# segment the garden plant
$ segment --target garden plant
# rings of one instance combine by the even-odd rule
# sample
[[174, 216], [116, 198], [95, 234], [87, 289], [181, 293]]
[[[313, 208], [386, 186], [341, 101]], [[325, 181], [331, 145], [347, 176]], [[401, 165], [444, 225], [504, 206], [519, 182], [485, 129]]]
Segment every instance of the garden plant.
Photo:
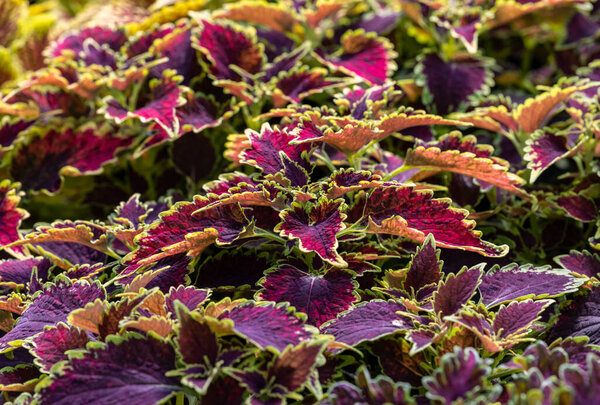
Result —
[[0, 0], [0, 404], [340, 404], [600, 404], [600, 3], [580, 0], [186, 0]]

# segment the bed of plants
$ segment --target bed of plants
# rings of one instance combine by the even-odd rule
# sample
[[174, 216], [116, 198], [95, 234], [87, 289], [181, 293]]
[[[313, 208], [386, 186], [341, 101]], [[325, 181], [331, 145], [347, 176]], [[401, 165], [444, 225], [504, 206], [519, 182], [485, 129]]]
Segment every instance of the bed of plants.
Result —
[[600, 216], [600, 107], [600, 8], [595, 2], [571, 0], [401, 0], [227, 1], [205, 0], [46, 1], [0, 0], [0, 378], [1, 402], [19, 404], [385, 404], [592, 404], [600, 402]]

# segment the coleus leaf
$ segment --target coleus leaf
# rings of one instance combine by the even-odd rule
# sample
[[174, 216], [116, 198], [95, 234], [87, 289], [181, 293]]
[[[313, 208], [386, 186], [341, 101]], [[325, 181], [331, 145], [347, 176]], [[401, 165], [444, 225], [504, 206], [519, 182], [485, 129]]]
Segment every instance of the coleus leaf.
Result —
[[523, 159], [527, 161], [528, 168], [532, 170], [530, 181], [532, 183], [537, 179], [544, 170], [558, 161], [574, 154], [579, 146], [583, 143], [584, 139], [578, 142], [580, 131], [574, 128], [565, 132], [554, 131], [548, 127], [540, 130], [533, 132], [532, 137], [528, 139], [524, 150], [526, 153]]
[[529, 265], [520, 266], [513, 264], [501, 268], [495, 267], [489, 272], [483, 275], [479, 288], [481, 295], [481, 301], [489, 308], [497, 305], [515, 300], [521, 300], [529, 298], [547, 298], [559, 296], [577, 290], [583, 283], [585, 279], [574, 277], [566, 270], [553, 269], [549, 266], [536, 267]]
[[444, 282], [440, 282], [437, 290], [433, 296], [433, 308], [436, 315], [441, 319], [447, 316], [452, 315], [458, 311], [472, 297], [481, 281], [483, 264], [469, 269], [465, 267], [457, 274], [449, 274]]
[[592, 222], [596, 220], [598, 216], [598, 210], [594, 201], [591, 199], [583, 195], [579, 195], [572, 193], [569, 193], [558, 196], [555, 200], [556, 204], [561, 208], [566, 211], [568, 215], [582, 222]]
[[[300, 317], [294, 313], [292, 309], [282, 304], [275, 305], [271, 303], [249, 303], [236, 306], [220, 314], [218, 319], [226, 321], [225, 328], [250, 341], [261, 348], [271, 347], [281, 352], [289, 345], [295, 346], [312, 336], [311, 329], [304, 325]], [[234, 321], [231, 324], [228, 320]]]
[[[438, 146], [442, 145], [435, 145], [430, 147], [419, 146], [407, 152], [404, 164], [408, 166], [412, 166], [429, 169], [445, 170], [470, 176], [494, 185], [515, 194], [522, 195], [526, 195], [524, 191], [518, 187], [526, 182], [519, 176], [508, 171], [509, 167], [507, 162], [502, 162], [497, 158], [493, 159], [486, 157], [479, 157], [475, 154], [471, 152], [463, 152], [459, 149], [443, 149]], [[452, 133], [447, 136], [456, 136], [457, 133]], [[472, 138], [466, 138], [465, 141]]]
[[281, 107], [286, 105], [291, 102], [299, 104], [302, 99], [316, 93], [319, 93], [327, 89], [342, 85], [342, 81], [326, 78], [327, 71], [323, 69], [314, 68], [310, 70], [304, 67], [299, 69], [281, 74], [271, 81], [271, 85], [275, 88], [271, 96], [275, 107]]
[[598, 317], [598, 311], [600, 307], [600, 288], [596, 287], [592, 287], [588, 294], [576, 297], [574, 301], [563, 309], [556, 322], [550, 332], [550, 338], [555, 339], [559, 337], [580, 336], [588, 336], [590, 344], [598, 344], [600, 341], [600, 317]]
[[207, 21], [201, 21], [202, 28], [199, 33], [193, 37], [193, 46], [205, 55], [211, 64], [210, 72], [216, 79], [225, 80], [239, 81], [242, 77], [234, 70], [229, 66], [234, 65], [251, 74], [257, 74], [262, 68], [264, 61], [263, 46], [256, 43], [256, 34], [253, 28], [244, 31], [240, 25], [226, 24], [222, 22], [216, 24], [210, 23]]
[[373, 300], [356, 305], [354, 308], [340, 314], [337, 318], [321, 326], [322, 333], [334, 335], [336, 341], [352, 346], [356, 345], [364, 341], [373, 340], [386, 335], [402, 331], [406, 332], [414, 328], [413, 321], [409, 316], [397, 314], [407, 310], [403, 305], [393, 301]]
[[53, 325], [59, 322], [65, 322], [70, 312], [76, 309], [84, 307], [88, 303], [100, 298], [104, 298], [104, 291], [99, 288], [96, 284], [90, 284], [84, 281], [80, 281], [73, 283], [61, 277], [56, 283], [45, 288], [41, 295], [38, 295], [22, 314], [14, 328], [0, 339], [0, 350], [6, 351], [13, 345], [19, 346], [25, 339], [34, 337], [38, 333], [43, 331], [45, 326]]
[[[44, 252], [49, 252], [51, 256], [57, 256], [59, 260], [63, 259], [68, 261], [72, 264], [83, 264], [87, 261], [79, 262], [79, 258], [85, 259], [87, 258], [104, 260], [105, 254], [112, 254], [108, 246], [106, 228], [102, 225], [89, 222], [79, 221], [57, 221], [48, 226], [43, 225], [38, 227], [32, 232], [27, 234], [25, 238], [17, 242], [18, 245], [31, 244], [42, 248]], [[99, 253], [96, 255], [87, 251], [82, 251], [70, 245], [81, 245], [88, 250], [91, 250]]]
[[432, 191], [415, 191], [410, 187], [398, 187], [376, 188], [367, 198], [364, 208], [364, 217], [368, 219], [367, 233], [381, 233], [402, 236], [417, 242], [423, 242], [429, 233], [433, 234], [437, 245], [441, 247], [460, 249], [477, 252], [489, 256], [504, 256], [509, 248], [505, 245], [497, 246], [479, 239], [480, 232], [472, 230], [474, 223], [465, 219], [466, 213], [461, 210], [450, 208], [447, 200], [432, 198]]
[[446, 61], [434, 53], [429, 53], [423, 57], [418, 68], [424, 82], [425, 88], [424, 99], [426, 104], [431, 104], [435, 112], [442, 115], [461, 109], [464, 105], [468, 104], [471, 97], [477, 94], [484, 94], [488, 92], [491, 78], [489, 71], [481, 61], [472, 57], [461, 59]]
[[449, 404], [460, 398], [464, 398], [469, 394], [480, 390], [491, 370], [489, 366], [493, 360], [489, 359], [482, 359], [474, 348], [469, 347], [465, 349], [456, 346], [453, 353], [448, 353], [442, 356], [439, 367], [434, 371], [432, 375], [423, 378], [423, 384], [427, 391], [426, 396], [432, 400], [444, 401]]
[[131, 108], [123, 105], [113, 97], [107, 97], [104, 101], [105, 106], [98, 112], [105, 114], [106, 118], [114, 120], [117, 124], [121, 124], [125, 120], [129, 118], [136, 118], [145, 123], [154, 122], [164, 129], [170, 136], [175, 137], [179, 132], [180, 125], [176, 115], [176, 109], [185, 103], [184, 95], [185, 89], [178, 84], [181, 82], [181, 76], [177, 76], [173, 70], [165, 70], [160, 78], [152, 78], [149, 83], [150, 89], [147, 100], [138, 100], [137, 104]]
[[395, 382], [385, 375], [380, 375], [372, 379], [366, 367], [362, 367], [356, 372], [355, 385], [344, 381], [337, 382], [329, 388], [326, 401], [321, 403], [324, 405], [347, 405], [367, 403], [380, 404], [389, 403], [399, 405], [406, 405], [415, 404], [414, 399], [410, 397], [410, 386], [402, 382]]
[[48, 276], [48, 271], [52, 265], [48, 259], [35, 257], [31, 258], [12, 260], [0, 260], [0, 285], [7, 286], [11, 288], [23, 287], [31, 281], [35, 268], [37, 276], [43, 281], [46, 281]]
[[161, 215], [160, 220], [149, 227], [147, 231], [137, 237], [136, 242], [138, 249], [125, 257], [124, 261], [131, 266], [140, 266], [155, 262], [162, 258], [185, 252], [191, 257], [196, 257], [208, 246], [213, 243], [221, 245], [230, 244], [241, 236], [245, 232], [250, 230], [250, 223], [244, 215], [239, 205], [228, 205], [195, 212], [212, 202], [207, 198], [197, 196], [193, 202], [180, 202], [174, 205], [172, 209]]
[[52, 372], [50, 381], [40, 391], [40, 404], [60, 404], [88, 402], [101, 402], [107, 404], [119, 404], [125, 401], [135, 403], [157, 403], [166, 399], [181, 389], [177, 378], [166, 376], [166, 373], [175, 367], [175, 351], [169, 342], [152, 336], [143, 337], [133, 332], [121, 337], [116, 337], [100, 347], [91, 348], [80, 357], [69, 359], [68, 366]]
[[300, 249], [305, 252], [315, 252], [324, 260], [334, 266], [343, 267], [347, 264], [337, 252], [338, 242], [336, 234], [345, 228], [343, 221], [347, 216], [341, 211], [343, 202], [341, 199], [332, 201], [322, 197], [317, 203], [310, 203], [304, 206], [294, 202], [291, 207], [279, 213], [282, 221], [275, 227], [275, 231], [290, 239], [299, 239]]
[[38, 382], [41, 375], [40, 371], [34, 365], [24, 364], [20, 364], [13, 367], [5, 367], [0, 370], [0, 387], [2, 387], [3, 391], [28, 391], [33, 390], [33, 388]]
[[439, 259], [440, 250], [436, 250], [435, 240], [430, 233], [412, 258], [412, 259], [404, 280], [403, 287], [405, 291], [410, 292], [411, 290], [415, 293], [427, 285], [434, 284], [438, 284], [442, 277], [442, 266], [443, 262]]
[[584, 368], [569, 364], [560, 368], [560, 379], [573, 389], [574, 396], [574, 400], [578, 403], [594, 402], [600, 399], [600, 362], [596, 356], [587, 356], [587, 367]]
[[295, 25], [300, 23], [296, 16], [286, 7], [282, 4], [267, 3], [263, 1], [257, 1], [245, 1], [238, 3], [227, 4], [223, 9], [213, 14], [213, 18], [225, 18], [230, 20], [248, 22], [254, 25], [261, 25], [282, 33], [292, 32]]
[[521, 335], [528, 333], [531, 326], [539, 317], [542, 311], [548, 306], [554, 302], [554, 300], [540, 300], [536, 301], [530, 300], [512, 302], [505, 306], [501, 306], [494, 319], [493, 325], [493, 329], [496, 335], [501, 339], [513, 339]]
[[198, 94], [186, 93], [186, 102], [183, 106], [177, 107], [176, 114], [182, 132], [190, 131], [199, 132], [207, 128], [218, 126], [222, 121], [226, 119], [234, 113], [236, 108], [222, 110], [213, 98]]
[[19, 246], [11, 247], [4, 247], [9, 244], [18, 241], [21, 237], [18, 230], [22, 220], [30, 215], [24, 210], [17, 207], [21, 199], [21, 194], [19, 191], [19, 184], [13, 184], [8, 180], [2, 180], [0, 183], [0, 247], [17, 256], [22, 256], [24, 252], [23, 248]]
[[306, 143], [298, 145], [289, 143], [295, 139], [294, 135], [290, 134], [287, 128], [272, 128], [267, 122], [261, 127], [260, 134], [248, 128], [246, 134], [250, 142], [250, 147], [240, 154], [240, 161], [254, 166], [262, 170], [264, 174], [273, 174], [285, 169], [285, 164], [284, 155], [291, 161], [296, 162], [305, 169], [309, 169], [308, 155], [312, 145]]
[[332, 54], [328, 54], [321, 49], [317, 49], [314, 54], [318, 60], [332, 68], [340, 71], [346, 74], [354, 76], [373, 84], [379, 85], [383, 84], [396, 68], [394, 61], [396, 54], [388, 40], [373, 33], [367, 33], [363, 30], [346, 31], [341, 39], [341, 48], [340, 52]]
[[192, 31], [191, 27], [180, 24], [171, 31], [162, 36], [155, 38], [149, 50], [150, 54], [156, 59], [167, 58], [164, 62], [150, 68], [151, 75], [156, 78], [160, 78], [165, 70], [171, 69], [175, 71], [177, 75], [183, 76], [183, 85], [188, 85], [191, 78], [199, 74], [201, 70], [197, 58], [196, 51], [192, 46]]
[[65, 352], [68, 350], [79, 349], [85, 349], [86, 345], [89, 340], [88, 335], [82, 330], [78, 328], [69, 326], [61, 322], [54, 326], [47, 328], [41, 333], [34, 337], [30, 345], [31, 352], [36, 358], [36, 364], [40, 365], [40, 370], [48, 374], [52, 366], [57, 363], [64, 360], [68, 360], [68, 356]]
[[[157, 286], [164, 293], [168, 292], [170, 288], [189, 283], [189, 279], [188, 274], [192, 271], [191, 266], [192, 258], [183, 253], [166, 256], [156, 261], [152, 267], [152, 270], [148, 270], [138, 277], [143, 277], [148, 274], [149, 280], [143, 283], [143, 287], [149, 290]], [[125, 276], [116, 282], [121, 285], [126, 285], [128, 289], [135, 281], [136, 277], [136, 273], [129, 273], [135, 266], [126, 270], [120, 275]], [[156, 274], [149, 275], [152, 272]], [[129, 277], [125, 277], [128, 273]]]
[[195, 310], [199, 306], [205, 301], [207, 300], [210, 295], [210, 290], [204, 289], [198, 289], [193, 286], [185, 287], [182, 284], [177, 287], [173, 286], [170, 288], [168, 293], [165, 297], [165, 306], [167, 313], [176, 314], [175, 306], [175, 302], [178, 301], [191, 311]]
[[331, 269], [322, 276], [316, 276], [289, 265], [280, 267], [269, 273], [259, 284], [264, 288], [257, 294], [261, 299], [278, 302], [289, 302], [296, 310], [307, 314], [307, 322], [318, 327], [325, 322], [335, 318], [339, 313], [347, 310], [356, 299], [354, 292], [357, 285], [349, 271]]
[[447, 119], [437, 115], [429, 114], [422, 110], [415, 110], [409, 107], [401, 107], [395, 112], [385, 116], [380, 119], [377, 126], [382, 132], [380, 136], [384, 137], [394, 133], [400, 133], [400, 137], [405, 138], [413, 138], [412, 136], [401, 133], [406, 129], [425, 126], [436, 125], [456, 125], [467, 126], [471, 125], [469, 122]]
[[402, 96], [402, 92], [397, 85], [391, 83], [378, 86], [372, 86], [366, 89], [362, 87], [356, 86], [352, 88], [345, 88], [342, 92], [335, 95], [334, 103], [338, 106], [339, 114], [348, 115], [354, 120], [368, 119], [376, 119], [381, 118], [382, 112], [381, 110], [389, 108], [398, 99]]
[[77, 32], [69, 32], [63, 35], [55, 42], [45, 50], [48, 57], [58, 57], [65, 53], [70, 53], [73, 55], [77, 55], [84, 50], [84, 45], [88, 39], [93, 39], [98, 45], [106, 45], [111, 49], [115, 51], [119, 50], [125, 43], [127, 39], [127, 34], [122, 30], [99, 26], [87, 28]]
[[96, 174], [100, 172], [103, 165], [113, 160], [117, 151], [130, 145], [133, 138], [117, 132], [108, 125], [99, 125], [92, 123], [77, 126], [74, 122], [67, 122], [59, 126], [42, 127], [35, 131], [30, 131], [27, 138], [22, 140], [11, 153], [12, 155], [11, 173], [13, 177], [21, 182], [26, 189], [37, 190], [45, 189], [51, 192], [58, 191], [62, 183], [61, 176], [78, 176], [84, 174]]
[[554, 260], [556, 262], [562, 267], [567, 270], [590, 277], [597, 277], [600, 272], [600, 257], [595, 253], [591, 253], [585, 250], [580, 252], [573, 250], [568, 254], [555, 257]]
[[188, 310], [184, 305], [179, 304], [175, 304], [177, 315], [179, 322], [179, 332], [176, 339], [178, 350], [182, 361], [189, 365], [196, 364], [205, 365], [211, 367], [216, 364], [220, 348], [215, 334], [211, 329], [208, 323], [204, 322], [201, 316]]

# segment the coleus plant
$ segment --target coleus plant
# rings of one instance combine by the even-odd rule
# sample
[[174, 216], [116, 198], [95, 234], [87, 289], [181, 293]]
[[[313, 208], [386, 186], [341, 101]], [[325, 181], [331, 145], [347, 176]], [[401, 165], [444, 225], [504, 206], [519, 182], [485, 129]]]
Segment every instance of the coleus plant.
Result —
[[0, 116], [0, 387], [3, 402], [18, 404], [100, 403], [249, 404], [594, 403], [599, 401], [600, 286], [599, 69], [597, 40], [600, 24], [597, 3], [580, 0], [434, 2], [412, 1], [217, 1], [37, 2], [0, 0], [0, 60]]

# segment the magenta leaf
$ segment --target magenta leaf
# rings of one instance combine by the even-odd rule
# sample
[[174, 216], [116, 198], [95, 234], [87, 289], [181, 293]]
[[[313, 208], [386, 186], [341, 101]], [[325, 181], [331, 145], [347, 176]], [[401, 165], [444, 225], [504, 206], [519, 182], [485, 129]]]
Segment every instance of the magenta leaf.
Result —
[[433, 295], [433, 308], [435, 313], [440, 319], [452, 315], [462, 308], [462, 306], [468, 302], [475, 292], [481, 280], [482, 271], [483, 265], [479, 265], [468, 269], [466, 267], [456, 274], [449, 274], [444, 282], [441, 282], [437, 290]]
[[577, 143], [580, 132], [576, 128], [574, 131], [562, 132], [554, 131], [550, 129], [543, 129], [535, 132], [527, 142], [527, 145], [524, 150], [526, 153], [524, 158], [528, 163], [528, 168], [532, 170], [530, 181], [532, 183], [537, 179], [544, 170], [558, 161], [573, 154], [579, 143]]
[[40, 190], [45, 189], [51, 192], [58, 191], [62, 183], [61, 176], [78, 176], [84, 174], [96, 174], [100, 172], [103, 165], [113, 160], [117, 151], [130, 145], [133, 140], [120, 134], [107, 125], [98, 126], [93, 123], [77, 126], [72, 122], [68, 122], [59, 127], [50, 126], [30, 136], [27, 141], [22, 143], [15, 150], [11, 170], [12, 176], [23, 184], [24, 188], [34, 190]]
[[305, 313], [308, 317], [307, 322], [318, 327], [325, 322], [335, 318], [341, 312], [347, 310], [356, 299], [354, 292], [356, 285], [351, 274], [347, 271], [331, 269], [322, 276], [315, 276], [290, 265], [282, 267], [270, 272], [260, 284], [263, 288], [259, 294], [262, 299], [277, 302], [289, 302], [297, 311]]
[[250, 148], [246, 149], [241, 155], [241, 162], [249, 164], [262, 170], [264, 174], [274, 174], [285, 168], [285, 161], [283, 155], [287, 156], [288, 160], [297, 163], [306, 169], [309, 169], [308, 154], [311, 148], [310, 143], [296, 144], [290, 144], [295, 138], [287, 128], [278, 128], [272, 129], [269, 124], [264, 124], [261, 128], [260, 133], [247, 129], [246, 134], [250, 142]]
[[232, 80], [237, 81], [241, 79], [240, 75], [229, 66], [234, 65], [251, 74], [258, 74], [262, 68], [264, 61], [263, 47], [257, 45], [255, 35], [245, 31], [238, 25], [213, 24], [206, 21], [202, 21], [202, 28], [199, 34], [193, 38], [193, 45], [203, 53], [212, 65], [211, 72], [214, 77], [221, 80]]
[[316, 252], [321, 258], [334, 266], [344, 267], [346, 263], [337, 252], [338, 242], [336, 236], [338, 232], [345, 228], [343, 221], [347, 216], [340, 211], [344, 200], [337, 200], [331, 201], [323, 197], [315, 204], [311, 203], [304, 206], [294, 203], [292, 207], [281, 212], [280, 216], [282, 220], [275, 229], [283, 236], [293, 239], [299, 239], [300, 250], [307, 252]]
[[43, 331], [45, 326], [55, 325], [60, 322], [66, 322], [70, 312], [76, 309], [84, 307], [87, 303], [92, 302], [98, 298], [103, 299], [105, 294], [96, 284], [90, 284], [84, 281], [80, 281], [73, 283], [62, 278], [58, 282], [45, 288], [41, 295], [38, 295], [23, 313], [12, 330], [0, 338], [0, 350], [5, 351], [10, 348], [11, 344], [16, 344], [28, 338], [31, 338]]
[[[21, 195], [18, 184], [13, 184], [8, 180], [2, 180], [0, 183], [0, 247], [4, 246], [22, 239], [18, 230], [22, 220], [30, 215], [24, 210], [17, 207], [21, 199]], [[25, 252], [22, 246], [16, 246], [6, 249], [10, 252], [20, 256]]]
[[472, 230], [474, 223], [465, 219], [465, 212], [451, 208], [447, 200], [433, 199], [430, 191], [413, 191], [412, 187], [395, 187], [377, 188], [368, 197], [364, 209], [364, 215], [369, 221], [368, 232], [377, 233], [387, 233], [404, 237], [419, 242], [423, 242], [429, 233], [433, 234], [438, 247], [454, 248], [477, 252], [489, 256], [504, 256], [508, 250], [507, 245], [497, 246], [479, 239], [480, 232]]
[[301, 342], [310, 338], [312, 335], [311, 331], [304, 325], [302, 320], [287, 306], [270, 304], [251, 303], [232, 308], [231, 310], [220, 315], [219, 319], [229, 319], [234, 322], [233, 329], [236, 333], [252, 342], [260, 348], [264, 348], [271, 347], [281, 352], [289, 345], [296, 346]]
[[178, 379], [164, 375], [175, 367], [175, 351], [169, 342], [151, 336], [143, 337], [134, 333], [110, 340], [104, 345], [90, 349], [79, 358], [73, 358], [68, 362], [68, 366], [51, 374], [51, 383], [40, 390], [41, 404], [94, 403], [112, 404], [133, 403], [158, 403], [181, 390]]
[[41, 333], [34, 337], [31, 344], [32, 348], [31, 351], [37, 359], [35, 362], [41, 366], [41, 371], [48, 373], [53, 365], [61, 361], [68, 359], [67, 350], [80, 349], [85, 349], [86, 345], [89, 340], [88, 335], [82, 330], [73, 326], [69, 326], [61, 322], [54, 326], [46, 329]]
[[132, 108], [122, 105], [116, 99], [109, 97], [104, 100], [105, 105], [101, 111], [104, 113], [107, 118], [112, 119], [118, 124], [129, 118], [138, 118], [142, 123], [154, 122], [159, 125], [170, 135], [174, 137], [179, 133], [180, 126], [176, 114], [176, 109], [185, 103], [185, 99], [183, 98], [184, 88], [178, 85], [181, 80], [181, 76], [175, 76], [173, 70], [165, 70], [160, 78], [154, 78], [150, 80], [150, 90], [147, 99], [138, 100], [137, 105]]
[[581, 252], [572, 250], [569, 254], [556, 257], [554, 259], [560, 266], [567, 270], [590, 277], [597, 277], [600, 272], [600, 258], [597, 253], [592, 254], [585, 250]]
[[337, 318], [321, 326], [322, 333], [333, 335], [337, 341], [352, 346], [356, 345], [364, 341], [373, 340], [386, 335], [398, 332], [405, 332], [414, 329], [413, 320], [407, 316], [398, 314], [399, 311], [406, 311], [406, 309], [402, 304], [392, 301], [374, 300], [359, 304], [353, 308], [339, 315]]
[[397, 67], [393, 61], [395, 54], [388, 40], [373, 33], [365, 33], [363, 29], [354, 31], [348, 31], [341, 37], [341, 52], [329, 55], [321, 49], [317, 49], [315, 56], [323, 63], [344, 73], [363, 79], [368, 82], [378, 85], [383, 84], [386, 80]]
[[199, 306], [206, 300], [207, 300], [210, 294], [209, 290], [199, 289], [192, 286], [186, 287], [179, 285], [178, 287], [172, 286], [165, 297], [165, 306], [168, 312], [174, 315], [176, 314], [175, 309], [175, 301], [179, 301], [186, 308], [191, 311], [195, 310]]
[[481, 295], [481, 300], [488, 308], [514, 300], [523, 300], [529, 298], [547, 298], [559, 296], [566, 293], [575, 291], [583, 284], [584, 279], [574, 277], [568, 271], [550, 268], [550, 266], [536, 267], [529, 265], [520, 266], [513, 264], [500, 268], [494, 268], [483, 276], [479, 288]]
[[598, 216], [598, 210], [593, 200], [581, 195], [570, 194], [566, 195], [562, 195], [555, 199], [557, 205], [566, 211], [568, 215], [580, 221], [587, 222], [592, 222], [597, 220]]
[[282, 106], [288, 104], [289, 102], [300, 103], [302, 99], [316, 93], [322, 92], [324, 90], [342, 84], [339, 80], [335, 80], [326, 78], [326, 69], [314, 69], [310, 70], [304, 69], [299, 69], [298, 71], [294, 71], [279, 75], [273, 82], [276, 91], [272, 95], [273, 100], [276, 107]]
[[470, 97], [478, 94], [487, 92], [489, 88], [490, 74], [482, 62], [474, 58], [467, 58], [463, 60], [445, 61], [435, 53], [429, 53], [422, 61], [420, 67], [426, 89], [427, 104], [432, 104], [435, 113], [446, 114], [456, 111], [469, 104]]
[[440, 365], [431, 376], [423, 377], [423, 384], [427, 390], [427, 397], [432, 400], [445, 401], [445, 403], [451, 403], [460, 398], [466, 398], [468, 394], [471, 394], [480, 390], [486, 378], [491, 372], [489, 365], [493, 361], [490, 359], [481, 359], [479, 355], [475, 349], [469, 347], [465, 349], [456, 346], [453, 353], [448, 353], [442, 356]]

